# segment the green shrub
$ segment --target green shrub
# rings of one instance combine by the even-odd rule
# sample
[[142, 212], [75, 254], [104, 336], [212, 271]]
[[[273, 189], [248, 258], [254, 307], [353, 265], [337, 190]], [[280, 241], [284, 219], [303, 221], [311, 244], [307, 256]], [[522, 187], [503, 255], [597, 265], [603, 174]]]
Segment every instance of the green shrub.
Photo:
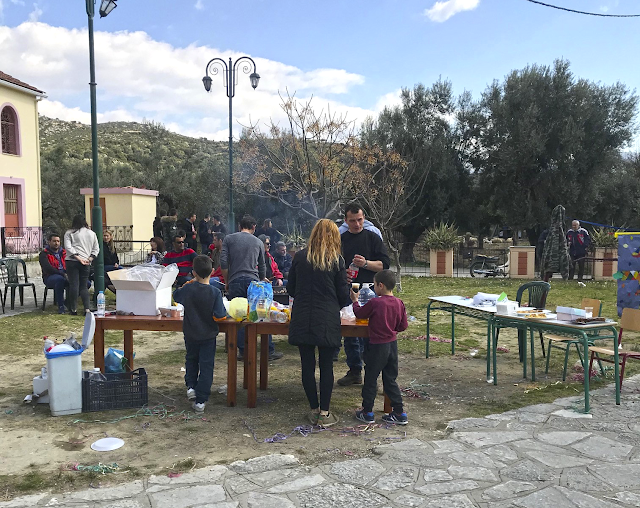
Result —
[[429, 229], [427, 232], [424, 243], [426, 248], [430, 250], [450, 250], [460, 243], [458, 235], [458, 231], [454, 224], [451, 224], [440, 222], [440, 224]]
[[614, 235], [611, 229], [601, 227], [595, 228], [591, 235], [592, 244], [596, 247], [601, 247], [608, 248], [617, 249], [618, 243], [618, 239]]

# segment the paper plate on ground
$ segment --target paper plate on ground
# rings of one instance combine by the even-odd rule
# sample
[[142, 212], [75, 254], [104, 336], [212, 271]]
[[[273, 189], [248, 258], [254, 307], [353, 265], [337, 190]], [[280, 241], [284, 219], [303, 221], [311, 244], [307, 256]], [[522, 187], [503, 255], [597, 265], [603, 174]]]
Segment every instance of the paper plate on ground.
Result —
[[98, 440], [91, 444], [91, 448], [96, 451], [110, 451], [118, 449], [124, 445], [124, 440], [117, 438], [110, 437]]

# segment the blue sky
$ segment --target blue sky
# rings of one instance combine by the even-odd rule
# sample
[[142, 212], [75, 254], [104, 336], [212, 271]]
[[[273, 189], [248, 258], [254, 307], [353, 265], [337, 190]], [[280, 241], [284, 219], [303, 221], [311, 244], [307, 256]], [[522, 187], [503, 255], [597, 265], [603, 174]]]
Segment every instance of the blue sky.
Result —
[[[510, 71], [531, 64], [551, 64], [556, 57], [570, 60], [575, 75], [606, 84], [622, 81], [631, 88], [640, 89], [639, 42], [640, 18], [620, 19], [585, 16], [550, 9], [522, 0], [407, 0], [296, 2], [289, 0], [237, 0], [231, 3], [214, 0], [118, 0], [118, 7], [105, 19], [95, 18], [99, 120], [155, 120], [185, 134], [225, 140], [228, 104], [221, 81], [214, 81], [211, 94], [206, 94], [200, 81], [209, 58], [248, 55], [255, 58], [262, 78], [257, 91], [251, 89], [246, 76], [240, 76], [234, 107], [234, 129], [239, 133], [239, 124], [280, 118], [278, 93], [288, 89], [303, 100], [313, 95], [316, 108], [331, 105], [332, 110], [345, 110], [354, 121], [377, 113], [386, 104], [396, 103], [399, 89], [421, 82], [429, 86], [440, 76], [451, 80], [457, 94], [466, 89], [478, 97], [492, 79], [501, 79]], [[49, 98], [40, 105], [42, 114], [88, 122], [89, 105], [86, 18], [83, 0], [0, 0], [0, 69], [46, 91]], [[632, 0], [548, 0], [566, 7], [608, 14], [640, 13], [640, 2]]]

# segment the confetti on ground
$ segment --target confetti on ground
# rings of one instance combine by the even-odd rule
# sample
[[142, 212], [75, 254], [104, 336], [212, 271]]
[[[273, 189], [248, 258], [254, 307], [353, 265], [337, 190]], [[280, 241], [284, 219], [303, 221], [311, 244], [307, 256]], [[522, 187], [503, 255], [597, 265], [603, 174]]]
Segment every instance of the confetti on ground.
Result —
[[119, 469], [119, 465], [117, 463], [107, 464], [98, 463], [97, 465], [82, 465], [76, 462], [77, 463], [69, 463], [62, 467], [62, 470], [68, 471], [91, 472], [100, 473], [104, 475], [108, 473], [115, 473]]

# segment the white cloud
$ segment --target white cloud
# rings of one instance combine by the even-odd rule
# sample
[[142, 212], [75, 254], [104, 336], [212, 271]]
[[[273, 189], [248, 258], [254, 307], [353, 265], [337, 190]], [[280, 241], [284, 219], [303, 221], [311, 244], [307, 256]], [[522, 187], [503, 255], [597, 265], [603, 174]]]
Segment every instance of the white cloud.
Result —
[[194, 6], [196, 10], [204, 10], [205, 8], [203, 0], [197, 0]]
[[[139, 121], [144, 118], [160, 122], [172, 130], [187, 135], [223, 140], [228, 137], [228, 102], [220, 73], [213, 77], [211, 92], [207, 94], [202, 84], [206, 63], [213, 57], [237, 59], [242, 54], [194, 44], [186, 47], [177, 47], [153, 39], [145, 32], [95, 32], [98, 121]], [[86, 30], [68, 29], [39, 22], [27, 22], [15, 27], [0, 26], [0, 46], [3, 50], [2, 70], [46, 92], [48, 99], [40, 102], [40, 112], [46, 116], [89, 123], [88, 103], [89, 97], [89, 68]], [[316, 108], [331, 107], [331, 111], [348, 113], [349, 118], [358, 121], [377, 113], [382, 108], [366, 109], [341, 104], [339, 97], [352, 92], [364, 83], [364, 77], [341, 69], [313, 69], [306, 71], [284, 63], [256, 57], [257, 72], [262, 76], [258, 89], [252, 90], [248, 75], [240, 71], [236, 93], [233, 103], [234, 137], [239, 135], [243, 126], [254, 122], [282, 121], [284, 116], [280, 108], [279, 92], [285, 95], [287, 90], [302, 101], [312, 97]], [[394, 92], [380, 99], [379, 104], [387, 103], [400, 94]]]
[[37, 2], [32, 5], [34, 6], [34, 10], [30, 13], [28, 18], [30, 22], [37, 22], [42, 14], [43, 14], [43, 10], [39, 8]]
[[374, 107], [375, 112], [382, 112], [385, 107], [392, 108], [396, 106], [400, 106], [402, 102], [401, 99], [401, 88], [380, 97], [376, 103]]
[[437, 1], [431, 8], [424, 11], [424, 15], [428, 17], [431, 20], [437, 22], [443, 22], [447, 20], [451, 17], [460, 12], [475, 9], [479, 4], [480, 0], [448, 0], [446, 1]]

